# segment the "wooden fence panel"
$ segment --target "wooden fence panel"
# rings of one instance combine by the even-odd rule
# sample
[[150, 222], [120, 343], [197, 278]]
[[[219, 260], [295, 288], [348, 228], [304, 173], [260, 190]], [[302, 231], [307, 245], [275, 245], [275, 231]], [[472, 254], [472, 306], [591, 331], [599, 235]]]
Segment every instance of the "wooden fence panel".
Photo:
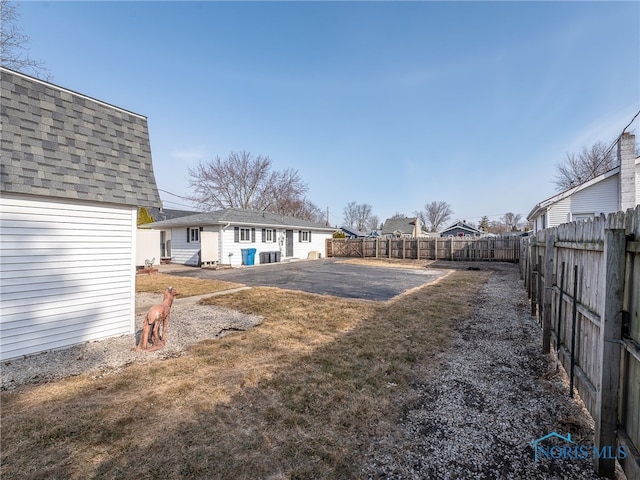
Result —
[[368, 238], [346, 239], [327, 239], [327, 257], [389, 258], [398, 259], [443, 260], [466, 261], [500, 261], [518, 263], [521, 251], [520, 237], [511, 236], [509, 237], [474, 238], [447, 237], [443, 238], [405, 238], [383, 239]]
[[[636, 207], [635, 215], [625, 219], [625, 229], [628, 241], [626, 251], [625, 274], [625, 285], [623, 305], [623, 312], [622, 341], [623, 345], [622, 358], [621, 383], [620, 387], [621, 397], [618, 414], [618, 421], [621, 426], [621, 443], [627, 446], [633, 446], [636, 452], [640, 450], [640, 207]], [[634, 461], [625, 459], [621, 462], [628, 478], [640, 478], [640, 458]]]
[[[591, 221], [568, 223], [539, 232], [533, 237], [522, 239], [520, 247], [520, 265], [524, 286], [530, 298], [532, 315], [537, 315], [543, 329], [543, 347], [546, 351], [550, 343], [554, 346], [559, 360], [570, 376], [571, 395], [576, 388], [595, 421], [596, 427], [596, 446], [626, 447], [627, 456], [619, 460], [628, 478], [640, 478], [640, 241], [640, 205], [633, 210], [596, 218]], [[615, 462], [607, 458], [594, 458], [595, 469], [603, 476], [612, 476]]]

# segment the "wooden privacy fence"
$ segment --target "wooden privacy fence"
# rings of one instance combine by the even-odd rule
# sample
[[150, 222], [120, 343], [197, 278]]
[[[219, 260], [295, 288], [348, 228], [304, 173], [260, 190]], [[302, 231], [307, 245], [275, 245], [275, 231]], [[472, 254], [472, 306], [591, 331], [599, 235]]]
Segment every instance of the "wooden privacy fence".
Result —
[[[640, 206], [625, 212], [599, 217], [589, 221], [568, 223], [538, 232], [536, 236], [522, 239], [520, 268], [531, 303], [531, 314], [537, 316], [543, 331], [543, 350], [550, 353], [552, 347], [570, 378], [570, 394], [576, 388], [595, 422], [595, 442], [597, 449], [613, 446], [613, 451], [622, 446], [627, 455], [619, 460], [628, 478], [640, 478], [640, 295]], [[615, 458], [597, 458], [594, 454], [594, 465], [599, 474], [611, 477], [614, 473]]]
[[347, 257], [433, 260], [476, 261], [493, 261], [518, 262], [520, 254], [520, 236], [505, 236], [503, 237], [482, 237], [478, 238], [460, 237], [420, 238], [394, 238], [390, 239], [374, 238], [339, 239], [328, 239], [326, 249], [328, 257]]

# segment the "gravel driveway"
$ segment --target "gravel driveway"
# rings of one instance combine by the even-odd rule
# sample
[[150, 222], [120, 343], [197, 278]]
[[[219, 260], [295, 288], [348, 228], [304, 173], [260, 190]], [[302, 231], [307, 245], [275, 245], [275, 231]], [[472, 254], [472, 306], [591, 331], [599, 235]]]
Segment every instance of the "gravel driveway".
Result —
[[567, 377], [560, 371], [556, 371], [553, 359], [541, 353], [541, 330], [529, 312], [528, 301], [516, 266], [505, 264], [485, 265], [481, 267], [497, 270], [475, 300], [473, 316], [457, 323], [453, 346], [440, 356], [436, 372], [418, 370], [411, 391], [402, 399], [408, 403], [398, 426], [398, 434], [392, 438], [380, 438], [371, 445], [368, 453], [370, 460], [367, 473], [370, 478], [425, 480], [430, 479], [565, 479], [570, 480], [597, 479], [590, 459], [546, 459], [536, 462], [531, 441], [555, 431], [565, 436], [568, 432], [579, 445], [593, 445], [593, 424], [581, 401], [569, 398]]

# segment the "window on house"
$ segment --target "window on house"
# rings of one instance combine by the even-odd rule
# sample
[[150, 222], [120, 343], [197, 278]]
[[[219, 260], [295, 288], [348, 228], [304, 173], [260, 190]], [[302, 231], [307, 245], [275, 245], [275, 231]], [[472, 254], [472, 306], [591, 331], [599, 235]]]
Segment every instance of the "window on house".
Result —
[[234, 227], [234, 242], [238, 243], [239, 242], [247, 243], [248, 242], [255, 242], [255, 228], [245, 227]]
[[299, 242], [311, 242], [311, 232], [309, 231], [299, 231]]
[[580, 214], [572, 214], [572, 221], [584, 221], [588, 220], [593, 219], [595, 215], [592, 213], [584, 213]]
[[264, 229], [262, 230], [263, 238], [263, 242], [272, 243], [276, 242], [276, 230], [274, 229]]
[[240, 227], [239, 231], [240, 239], [239, 237], [240, 242], [250, 242], [251, 240], [251, 230], [250, 228]]

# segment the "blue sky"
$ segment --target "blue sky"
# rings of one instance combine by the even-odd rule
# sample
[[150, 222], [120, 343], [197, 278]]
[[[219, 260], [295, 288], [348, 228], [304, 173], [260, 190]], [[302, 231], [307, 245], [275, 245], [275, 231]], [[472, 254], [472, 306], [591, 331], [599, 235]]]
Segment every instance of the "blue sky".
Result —
[[[409, 215], [434, 199], [449, 202], [456, 218], [476, 222], [484, 215], [495, 221], [507, 212], [527, 214], [537, 202], [554, 195], [555, 163], [599, 140], [610, 145], [640, 108], [640, 2], [48, 2], [21, 2], [19, 25], [30, 38], [30, 56], [45, 62], [54, 83], [148, 117], [155, 176], [159, 188], [180, 196], [188, 193], [187, 168], [237, 150], [270, 156], [276, 169], [294, 168], [309, 186], [308, 198], [323, 210], [329, 209], [331, 225], [340, 224], [348, 202], [369, 203], [381, 221], [397, 212]], [[189, 203], [161, 191], [166, 208], [181, 208]], [[639, 135], [637, 119], [630, 129]]]

